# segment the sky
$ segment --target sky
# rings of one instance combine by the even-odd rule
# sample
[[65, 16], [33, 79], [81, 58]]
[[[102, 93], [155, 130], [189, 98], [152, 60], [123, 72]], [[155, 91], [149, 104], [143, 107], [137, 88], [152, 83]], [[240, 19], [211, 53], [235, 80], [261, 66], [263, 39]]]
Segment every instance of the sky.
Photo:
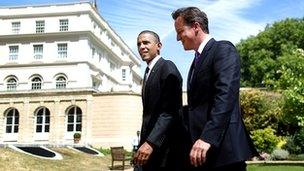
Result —
[[[171, 16], [173, 11], [181, 7], [194, 6], [198, 7], [207, 14], [209, 21], [209, 28], [211, 36], [218, 40], [228, 40], [236, 45], [240, 40], [248, 38], [250, 36], [254, 36], [263, 31], [266, 25], [288, 18], [304, 18], [304, 0], [96, 0], [99, 11], [104, 20], [106, 20], [111, 27], [124, 41], [133, 51], [139, 57], [136, 46], [137, 35], [143, 30], [152, 30], [159, 34], [162, 43], [161, 56], [174, 62], [181, 73], [183, 78], [183, 88], [185, 89], [188, 71], [194, 56], [194, 51], [184, 51], [181, 42], [176, 42], [176, 33], [174, 27], [174, 22]], [[0, 7], [9, 6], [30, 5], [79, 2], [75, 0], [0, 0]], [[146, 66], [142, 61], [142, 74]]]

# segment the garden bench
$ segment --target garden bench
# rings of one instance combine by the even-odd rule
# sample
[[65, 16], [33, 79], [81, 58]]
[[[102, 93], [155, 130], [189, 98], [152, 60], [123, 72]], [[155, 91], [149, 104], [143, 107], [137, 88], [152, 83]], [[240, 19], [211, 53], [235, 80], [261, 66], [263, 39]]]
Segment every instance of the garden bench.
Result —
[[122, 166], [123, 171], [125, 167], [125, 161], [131, 161], [131, 157], [127, 157], [126, 155], [126, 151], [124, 150], [123, 146], [118, 146], [120, 147], [110, 147], [112, 160], [111, 169], [117, 169], [117, 166], [114, 166], [114, 162], [117, 161], [123, 162], [122, 163], [122, 165], [118, 165], [121, 167]]

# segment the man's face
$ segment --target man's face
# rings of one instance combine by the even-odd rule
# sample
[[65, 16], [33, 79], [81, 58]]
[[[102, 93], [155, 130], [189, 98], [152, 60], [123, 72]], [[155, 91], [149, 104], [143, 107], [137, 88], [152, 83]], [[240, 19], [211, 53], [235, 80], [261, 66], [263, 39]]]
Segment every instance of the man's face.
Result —
[[157, 56], [161, 48], [161, 43], [157, 42], [157, 41], [154, 36], [148, 33], [144, 33], [140, 35], [139, 36], [137, 40], [137, 45], [138, 51], [143, 61], [147, 62], [148, 63]]
[[185, 50], [194, 50], [194, 46], [195, 30], [193, 27], [186, 25], [185, 26], [184, 20], [180, 15], [175, 21], [175, 28], [177, 35], [177, 41], [181, 41]]

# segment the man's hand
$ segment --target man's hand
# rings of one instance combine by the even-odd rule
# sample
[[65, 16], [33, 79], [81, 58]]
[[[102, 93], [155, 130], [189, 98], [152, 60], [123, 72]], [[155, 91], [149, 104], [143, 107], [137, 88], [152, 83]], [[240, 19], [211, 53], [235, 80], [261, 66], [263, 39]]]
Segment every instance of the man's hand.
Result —
[[134, 158], [134, 164], [137, 165], [142, 165], [146, 164], [151, 155], [153, 151], [153, 149], [146, 141], [145, 143], [141, 145], [139, 149], [137, 151]]
[[196, 167], [202, 165], [206, 160], [206, 156], [207, 152], [209, 149], [211, 145], [208, 143], [207, 143], [200, 139], [198, 139], [194, 144], [191, 150], [190, 154], [190, 158], [191, 164], [195, 166]]

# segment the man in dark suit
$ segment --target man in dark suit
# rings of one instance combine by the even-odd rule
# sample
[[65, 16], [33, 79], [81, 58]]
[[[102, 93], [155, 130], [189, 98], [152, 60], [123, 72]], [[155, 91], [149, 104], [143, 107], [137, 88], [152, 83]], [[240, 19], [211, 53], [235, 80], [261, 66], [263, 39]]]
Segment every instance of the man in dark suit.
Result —
[[183, 170], [183, 156], [184, 152], [181, 151], [183, 146], [183, 139], [180, 140], [183, 128], [181, 122], [180, 114], [182, 103], [182, 79], [180, 74], [173, 62], [163, 59], [160, 55], [160, 50], [162, 46], [158, 35], [154, 31], [145, 30], [138, 35], [137, 42], [138, 51], [143, 61], [145, 61], [148, 65], [144, 76], [142, 92], [143, 112], [143, 118], [139, 148], [136, 153], [134, 159], [134, 163], [139, 170], [148, 171], [170, 171]]
[[190, 160], [195, 170], [231, 170], [235, 171], [242, 170], [246, 170], [246, 165], [245, 161], [257, 153], [246, 130], [241, 116], [239, 100], [240, 76], [240, 61], [238, 53], [233, 44], [227, 41], [216, 41], [209, 35], [208, 20], [206, 14], [195, 7], [189, 7], [187, 8], [181, 8], [173, 12], [172, 16], [175, 21], [175, 29], [177, 33], [177, 41], [181, 41], [185, 50], [195, 50], [195, 56], [189, 72], [187, 84], [189, 129], [193, 145], [190, 152]]

